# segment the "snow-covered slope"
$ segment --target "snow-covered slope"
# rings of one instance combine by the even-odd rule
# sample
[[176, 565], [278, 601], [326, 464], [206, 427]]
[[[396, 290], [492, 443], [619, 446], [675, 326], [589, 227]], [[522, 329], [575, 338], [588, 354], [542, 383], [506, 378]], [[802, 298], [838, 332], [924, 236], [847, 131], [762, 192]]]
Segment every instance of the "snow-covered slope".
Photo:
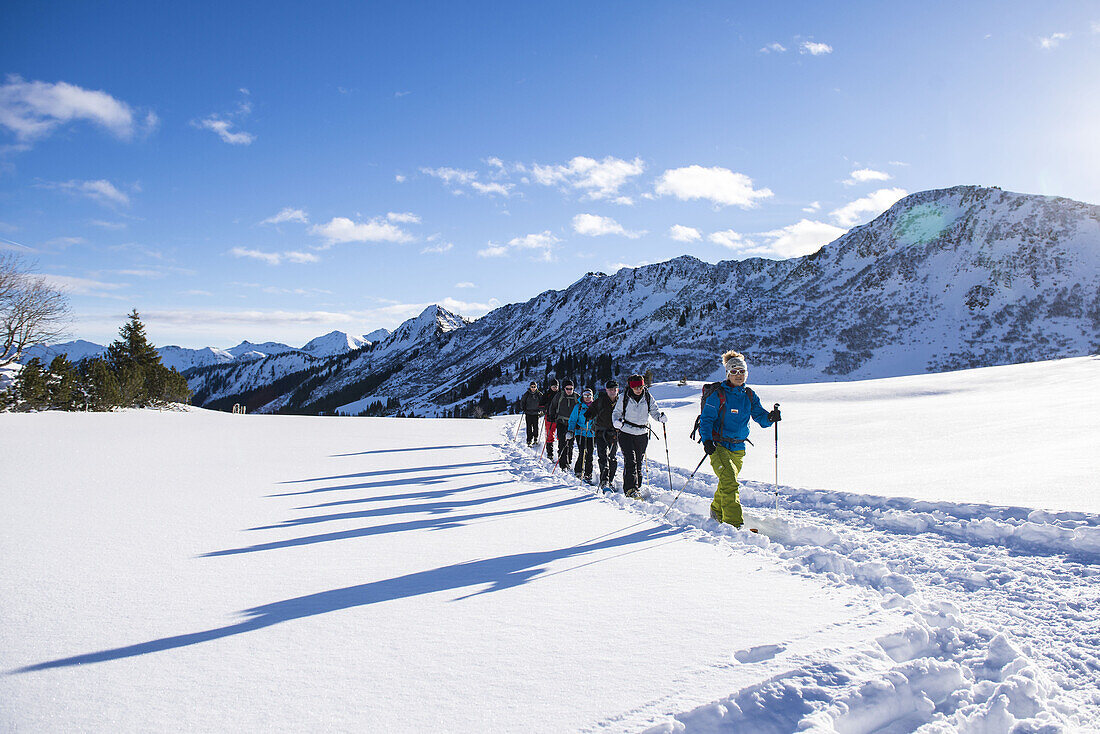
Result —
[[282, 343], [272, 342], [267, 342], [256, 344], [246, 340], [235, 346], [225, 350], [236, 358], [244, 356], [251, 357], [252, 353], [257, 353], [267, 356], [273, 356], [284, 353], [294, 351], [294, 348]]
[[384, 339], [389, 336], [391, 332], [385, 328], [380, 328], [362, 336], [362, 339], [367, 342], [373, 343]]
[[237, 358], [225, 350], [209, 347], [201, 349], [192, 349], [172, 345], [156, 348], [165, 367], [174, 368], [180, 372], [196, 367], [233, 362]]
[[[537, 364], [565, 351], [613, 355], [623, 372], [651, 368], [658, 378], [714, 379], [719, 371], [716, 354], [737, 347], [775, 380], [800, 382], [885, 377], [1088, 354], [1100, 350], [1100, 207], [1069, 200], [969, 186], [923, 192], [906, 197], [871, 223], [856, 228], [811, 256], [781, 261], [754, 259], [707, 264], [689, 256], [609, 275], [591, 272], [563, 291], [547, 291], [524, 303], [506, 305], [465, 326], [457, 320], [433, 326], [431, 338], [423, 338], [424, 313], [353, 361], [340, 363], [330, 380], [310, 384], [301, 404], [329, 409], [380, 395], [395, 397], [418, 414], [437, 414], [483, 387], [525, 382], [530, 376], [515, 368], [521, 359]], [[263, 387], [234, 380], [236, 392]]]
[[[754, 432], [741, 487], [747, 518], [759, 534], [718, 525], [706, 516], [715, 480], [707, 465], [687, 484], [699, 445], [673, 439], [667, 470], [663, 442], [652, 441], [643, 501], [601, 497], [524, 445], [518, 421], [359, 419], [152, 412], [0, 414], [0, 444], [11, 450], [1, 468], [20, 481], [0, 481], [0, 557], [19, 560], [1, 565], [0, 728], [7, 730], [286, 730], [776, 732], [966, 734], [1095, 732], [1100, 715], [1097, 566], [1100, 561], [1100, 516], [1096, 499], [1099, 358], [1078, 359], [876, 381], [790, 386], [757, 384], [762, 399], [781, 402], [779, 512], [772, 489], [772, 430]], [[687, 437], [696, 409], [697, 385], [658, 384], [653, 393], [669, 414], [668, 434]], [[1014, 413], [997, 425], [998, 406], [1013, 406], [1023, 385], [1039, 404], [1023, 448], [997, 439], [1018, 423]], [[139, 444], [143, 450], [118, 462], [117, 446]], [[933, 452], [919, 440], [952, 431]], [[1026, 487], [1005, 482], [1013, 472], [1026, 474]], [[1080, 475], [1062, 464], [1075, 456]], [[914, 440], [912, 457], [897, 453]]]

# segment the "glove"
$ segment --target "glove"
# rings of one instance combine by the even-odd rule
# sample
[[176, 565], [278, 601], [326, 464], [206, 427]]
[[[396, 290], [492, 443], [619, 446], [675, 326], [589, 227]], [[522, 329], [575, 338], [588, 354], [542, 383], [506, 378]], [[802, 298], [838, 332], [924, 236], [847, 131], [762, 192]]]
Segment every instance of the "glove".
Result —
[[781, 421], [781, 414], [779, 408], [774, 408], [768, 415], [769, 421], [774, 424]]
[[716, 446], [713, 440], [707, 439], [709, 440], [704, 441], [704, 450], [707, 455], [712, 455], [716, 450]]
[[659, 419], [660, 423], [664, 424], [667, 423], [667, 416], [663, 411], [660, 415]]
[[572, 441], [575, 435], [571, 432], [567, 432], [566, 435], [566, 440], [568, 441]]

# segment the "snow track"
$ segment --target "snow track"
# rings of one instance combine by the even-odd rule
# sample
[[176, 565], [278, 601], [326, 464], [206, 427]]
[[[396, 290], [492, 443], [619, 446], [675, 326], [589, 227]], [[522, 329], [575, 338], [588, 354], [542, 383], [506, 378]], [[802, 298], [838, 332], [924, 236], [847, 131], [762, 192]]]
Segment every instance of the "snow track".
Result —
[[[912, 624], [902, 633], [881, 637], [869, 649], [800, 654], [795, 643], [732, 652], [731, 665], [751, 665], [783, 659], [787, 669], [767, 681], [691, 711], [673, 712], [653, 732], [749, 731], [762, 733], [803, 731], [857, 734], [908, 732], [1100, 732], [1100, 515], [957, 503], [921, 501], [780, 486], [780, 511], [776, 516], [774, 486], [752, 481], [741, 484], [747, 524], [760, 533], [738, 530], [709, 519], [709, 506], [717, 480], [705, 465], [675, 501], [690, 472], [674, 466], [672, 488], [663, 461], [649, 466], [642, 502], [614, 494], [599, 500], [620, 505], [626, 512], [623, 532], [654, 515], [689, 531], [689, 537], [728, 548], [731, 553], [762, 552], [797, 574], [824, 577], [830, 583], [861, 586], [881, 593], [883, 606], [906, 614]], [[518, 439], [518, 425], [508, 424], [502, 451], [515, 470], [529, 482], [546, 481], [553, 466]], [[651, 444], [651, 457], [664, 452], [660, 444]], [[575, 482], [558, 470], [553, 480]], [[593, 489], [576, 481], [576, 490], [591, 493]], [[623, 720], [606, 725], [615, 730]]]

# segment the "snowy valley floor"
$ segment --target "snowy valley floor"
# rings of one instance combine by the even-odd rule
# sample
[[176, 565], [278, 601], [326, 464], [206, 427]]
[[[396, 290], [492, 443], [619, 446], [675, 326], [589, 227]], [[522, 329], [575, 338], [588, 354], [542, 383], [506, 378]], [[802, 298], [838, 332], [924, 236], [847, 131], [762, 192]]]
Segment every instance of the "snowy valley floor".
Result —
[[[759, 387], [763, 400], [783, 402], [780, 511], [775, 513], [771, 432], [755, 432], [742, 495], [756, 534], [716, 525], [706, 517], [715, 479], [706, 466], [673, 504], [701, 453], [685, 436], [697, 410], [698, 386], [657, 385], [654, 392], [671, 410], [672, 485], [664, 464], [664, 442], [651, 442], [646, 502], [599, 496], [516, 440], [516, 419], [473, 421], [235, 416], [210, 412], [0, 415], [0, 728], [6, 731], [115, 731], [226, 730], [839, 732], [843, 733], [1100, 731], [1100, 516], [1074, 499], [1097, 491], [1074, 476], [1096, 476], [1096, 361], [1065, 360], [1024, 378], [1040, 396], [1048, 379], [1075, 394], [1028, 419], [1030, 483], [1036, 494], [1051, 485], [1040, 510], [980, 503], [1006, 475], [965, 476], [968, 449], [995, 467], [1020, 452], [985, 423], [1018, 390], [1010, 375], [969, 373], [857, 383], [861, 402], [850, 425], [848, 451], [862, 451], [887, 491], [853, 468], [823, 467], [821, 483], [803, 483], [816, 445], [804, 426], [829, 422], [828, 386]], [[938, 396], [977, 425], [980, 436], [939, 446], [941, 467], [934, 481], [914, 481], [889, 426], [921, 436], [939, 429], [943, 410], [923, 409]]]

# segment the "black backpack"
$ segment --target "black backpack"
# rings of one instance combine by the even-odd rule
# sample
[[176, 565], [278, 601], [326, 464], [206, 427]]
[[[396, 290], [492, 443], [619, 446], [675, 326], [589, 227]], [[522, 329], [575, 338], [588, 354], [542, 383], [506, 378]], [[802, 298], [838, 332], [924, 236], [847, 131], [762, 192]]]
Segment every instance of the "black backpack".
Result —
[[[718, 416], [717, 420], [720, 421], [723, 414], [726, 398], [723, 390], [720, 389], [722, 382], [709, 383], [703, 385], [700, 403], [700, 412], [695, 421], [690, 437], [692, 439], [701, 442], [705, 440], [702, 436], [698, 436], [702, 410], [708, 397], [717, 390], [719, 397]], [[745, 391], [749, 397], [750, 403], [755, 394], [750, 387], [745, 386]]]

